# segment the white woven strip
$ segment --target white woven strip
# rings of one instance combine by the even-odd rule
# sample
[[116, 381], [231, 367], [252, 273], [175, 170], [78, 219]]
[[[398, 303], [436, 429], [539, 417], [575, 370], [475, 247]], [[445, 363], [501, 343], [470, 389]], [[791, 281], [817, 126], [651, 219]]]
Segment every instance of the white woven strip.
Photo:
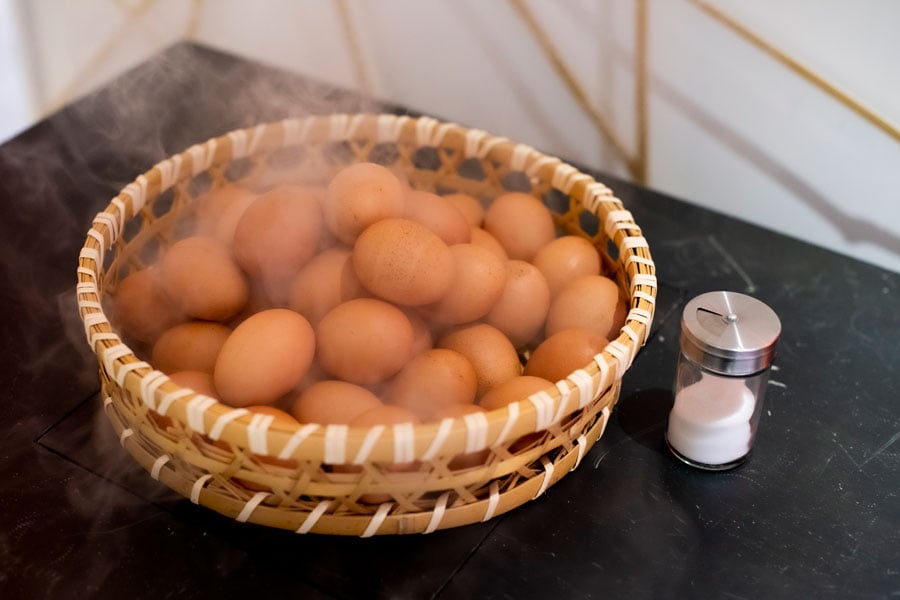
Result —
[[492, 518], [499, 503], [499, 483], [495, 481], [491, 483], [489, 490], [490, 494], [485, 514], [482, 519], [482, 522], [485, 522]]
[[596, 214], [598, 213], [598, 207], [601, 202], [609, 201], [612, 196], [611, 190], [606, 186], [598, 182], [591, 182], [585, 186], [585, 191], [582, 202], [586, 209]]
[[555, 385], [560, 394], [560, 398], [557, 411], [553, 418], [553, 422], [559, 422], [561, 419], [570, 399], [571, 395], [570, 387], [565, 380], [559, 380]]
[[602, 420], [603, 424], [599, 433], [599, 436], [602, 436], [608, 423], [608, 421], [610, 414], [610, 409], [608, 406], [604, 406], [601, 412], [602, 416]]
[[432, 515], [428, 525], [422, 534], [427, 534], [431, 533], [437, 529], [444, 515], [449, 498], [450, 492], [448, 491], [442, 494], [438, 499], [432, 512]]
[[172, 403], [180, 398], [194, 394], [191, 390], [184, 388], [179, 389], [164, 395], [157, 409], [156, 410], [160, 415], [165, 416]]
[[293, 453], [300, 444], [308, 438], [310, 434], [319, 428], [319, 424], [306, 424], [294, 433], [280, 453], [279, 452], [278, 458], [284, 460], [290, 458]]
[[519, 415], [519, 407], [517, 402], [508, 405], [508, 418], [495, 443], [499, 445], [506, 441], [507, 437], [518, 419]]
[[655, 288], [657, 287], [657, 279], [655, 275], [649, 274], [637, 274], [632, 278], [631, 285], [632, 295], [635, 295], [635, 287], [640, 285]]
[[597, 388], [598, 393], [608, 388], [611, 383], [611, 371], [603, 353], [602, 352], [595, 355], [593, 358], [598, 367], [600, 372], [599, 381]]
[[282, 145], [283, 147], [298, 145], [304, 142], [312, 122], [309, 118], [302, 120], [295, 118], [289, 118], [281, 121], [284, 137]]
[[571, 191], [571, 186], [568, 184], [570, 176], [577, 171], [573, 166], [563, 163], [561, 163], [553, 172], [551, 180], [551, 186], [567, 194]]
[[394, 462], [402, 464], [414, 461], [415, 452], [414, 443], [414, 427], [412, 423], [403, 423], [393, 425], [394, 442]]
[[79, 300], [79, 306], [82, 308], [89, 308], [98, 310], [102, 310], [102, 305], [100, 302], [89, 300]]
[[371, 519], [367, 528], [361, 536], [363, 538], [367, 538], [373, 536], [377, 531], [386, 518], [392, 506], [392, 503], [382, 503], [379, 507]]
[[90, 336], [89, 345], [95, 348], [98, 341], [116, 341], [120, 339], [117, 334], [109, 332], [92, 332]]
[[244, 506], [235, 519], [239, 522], [246, 522], [257, 507], [269, 494], [268, 492], [260, 491], [255, 494]]
[[304, 521], [296, 531], [299, 534], [305, 534], [310, 531], [321, 517], [329, 508], [331, 504], [331, 501], [323, 500], [309, 513]]
[[213, 138], [202, 144], [198, 144], [190, 147], [187, 151], [191, 156], [192, 162], [192, 174], [195, 176], [208, 170], [212, 164], [218, 144], [217, 140]]
[[176, 155], [169, 159], [158, 163], [155, 167], [160, 174], [160, 191], [162, 192], [167, 190], [175, 184], [180, 173], [182, 160], [182, 155]]
[[541, 154], [538, 154], [536, 159], [529, 165], [526, 171], [526, 175], [532, 179], [538, 176], [541, 169], [547, 165], [554, 164], [560, 162], [559, 159]]
[[226, 425], [230, 422], [246, 414], [249, 414], [249, 411], [243, 408], [239, 408], [226, 412], [218, 417], [211, 428], [209, 434], [208, 434], [211, 439], [216, 440], [220, 439]]
[[470, 129], [466, 131], [465, 138], [465, 144], [464, 155], [468, 158], [478, 156], [479, 150], [481, 146], [482, 140], [488, 136], [487, 132], [479, 129]]
[[94, 218], [92, 226], [104, 225], [109, 233], [111, 243], [115, 242], [118, 238], [121, 230], [124, 226], [124, 224], [117, 215], [109, 212], [99, 212]]
[[430, 117], [419, 117], [416, 122], [416, 138], [417, 146], [422, 147], [435, 147], [439, 145], [443, 138], [450, 124], [440, 122]]
[[631, 357], [629, 361], [629, 365], [632, 362], [637, 348], [641, 346], [641, 337], [627, 324], [620, 329], [624, 333], [631, 339], [633, 343], [631, 351]]
[[574, 471], [579, 466], [584, 454], [587, 442], [585, 435], [581, 434], [576, 441], [578, 454], [575, 462], [573, 466], [569, 471]]
[[622, 247], [626, 249], [645, 248], [649, 248], [649, 244], [645, 238], [641, 236], [630, 236], [623, 239], [622, 243]]
[[103, 401], [104, 405], [104, 410], [105, 410], [113, 403], [113, 399], [109, 396], [106, 396]]
[[383, 114], [379, 116], [377, 120], [376, 135], [376, 143], [392, 143], [398, 140], [402, 131], [404, 124], [409, 121], [409, 117], [404, 115], [400, 116]]
[[540, 489], [538, 491], [532, 499], [536, 499], [544, 493], [548, 487], [554, 471], [554, 466], [548, 458], [542, 456], [541, 461], [544, 468], [545, 472]]
[[540, 391], [529, 396], [528, 400], [534, 405], [537, 410], [537, 417], [536, 430], [540, 431], [545, 429], [551, 425], [554, 413], [553, 398], [545, 391]]
[[556, 423], [560, 422], [564, 414], [567, 407], [567, 402], [569, 394], [567, 392], [565, 399], [561, 397], [559, 402], [556, 403], [557, 408], [551, 420], [551, 423]]
[[99, 244], [99, 248], [97, 252], [99, 259], [98, 265], [102, 265], [104, 258], [105, 254], [105, 250], [107, 246], [106, 240], [102, 233], [101, 233], [92, 227], [87, 233], [88, 237], [95, 239]]
[[631, 352], [621, 342], [613, 341], [604, 349], [608, 352], [614, 355], [618, 362], [618, 366], [616, 374], [616, 378], [621, 378], [629, 367], [631, 363]]
[[346, 141], [352, 139], [362, 122], [364, 115], [356, 115], [352, 117], [346, 114], [336, 114], [331, 117], [329, 121], [330, 137], [331, 141]]
[[146, 405], [155, 410], [156, 406], [155, 395], [158, 389], [168, 378], [165, 373], [157, 370], [153, 370], [141, 379], [140, 388], [141, 399]]
[[652, 321], [652, 313], [645, 309], [633, 308], [628, 311], [627, 320], [633, 320], [641, 323], [649, 327]]
[[268, 430], [275, 419], [273, 415], [259, 414], [254, 414], [247, 428], [249, 447], [252, 453], [263, 455], [268, 455], [267, 438]]
[[121, 198], [117, 196], [111, 200], [111, 204], [113, 204], [118, 210], [119, 215], [118, 216], [120, 220], [119, 222], [120, 226], [119, 228], [120, 232], [124, 227], [124, 224], [127, 217], [127, 207], [125, 203]]
[[131, 350], [125, 344], [121, 343], [111, 347], [102, 352], [105, 369], [108, 375], [112, 378], [114, 378], [115, 374], [113, 363], [120, 358], [131, 353]]
[[103, 324], [110, 325], [104, 313], [100, 312], [95, 313], [88, 313], [83, 316], [83, 321], [85, 328], [85, 336], [89, 343], [93, 328]]
[[188, 402], [186, 408], [188, 420], [188, 424], [193, 430], [203, 434], [205, 431], [203, 415], [213, 405], [217, 404], [216, 400], [210, 397], [202, 395], [198, 395]]
[[152, 466], [150, 474], [153, 479], [158, 481], [160, 476], [161, 470], [164, 465], [169, 462], [170, 458], [169, 454], [163, 454], [157, 458]]
[[636, 298], [640, 298], [648, 302], [654, 306], [656, 302], [655, 296], [649, 294], [640, 290], [632, 291], [632, 296]]
[[76, 294], [80, 295], [84, 294], [85, 295], [93, 294], [94, 295], [99, 295], [99, 291], [97, 285], [95, 281], [87, 281], [85, 282], [80, 282], [76, 284]]
[[534, 148], [528, 145], [519, 143], [515, 145], [510, 159], [509, 165], [511, 170], [524, 172], [526, 167], [526, 162], [529, 156], [535, 151]]
[[481, 450], [487, 447], [488, 422], [484, 413], [474, 413], [464, 415], [463, 419], [466, 425], [467, 433], [466, 452], [469, 453]]
[[96, 283], [97, 271], [93, 270], [86, 267], [79, 266], [77, 269], [77, 273], [88, 276], [93, 280], [93, 283], [96, 287]]
[[151, 369], [152, 367], [148, 363], [141, 361], [135, 361], [137, 362], [127, 363], [121, 367], [116, 374], [116, 382], [120, 387], [124, 387], [127, 374], [138, 369], [144, 368]]
[[327, 464], [343, 464], [346, 459], [346, 446], [348, 427], [347, 425], [333, 425], [326, 425], [324, 440], [324, 457], [323, 461]]
[[122, 194], [128, 196], [131, 200], [132, 215], [136, 215], [143, 207], [146, 201], [147, 184], [147, 180], [144, 175], [140, 175], [135, 181], [129, 184], [122, 190]]
[[655, 262], [650, 258], [644, 257], [642, 256], [629, 254], [627, 257], [627, 262], [631, 262], [646, 265], [651, 267], [655, 267]]
[[589, 373], [583, 369], [579, 369], [570, 374], [568, 378], [579, 390], [579, 408], [582, 408], [592, 401], [595, 394], [593, 379]]
[[604, 230], [606, 233], [608, 238], [612, 239], [615, 231], [620, 228], [621, 225], [630, 226], [635, 226], [632, 213], [627, 210], [611, 210], [607, 215], [604, 225]]
[[94, 261], [96, 270], [101, 271], [103, 262], [102, 258], [101, 253], [98, 249], [92, 248], [83, 247], [79, 254], [79, 259], [86, 259]]
[[248, 155], [253, 155], [257, 153], [257, 151], [268, 128], [266, 124], [260, 124], [253, 128], [251, 137], [249, 142]]
[[131, 428], [126, 428], [121, 432], [119, 440], [120, 441], [120, 445], [124, 447], [125, 443], [125, 440], [132, 436], [134, 434], [134, 430]]
[[366, 435], [360, 448], [352, 462], [352, 464], [363, 464], [368, 458], [375, 444], [385, 429], [385, 425], [377, 425], [372, 427]]
[[197, 479], [192, 486], [190, 498], [191, 502], [195, 504], [199, 504], [200, 493], [202, 489], [208, 481], [212, 478], [212, 474], [206, 474]]
[[245, 157], [247, 154], [247, 133], [243, 130], [236, 130], [230, 132], [227, 134], [231, 142], [232, 148], [231, 155], [233, 159], [239, 159]]
[[453, 418], [444, 418], [440, 423], [439, 428], [431, 444], [422, 457], [422, 460], [428, 461], [434, 458], [438, 453], [442, 447], [450, 433], [454, 420]]

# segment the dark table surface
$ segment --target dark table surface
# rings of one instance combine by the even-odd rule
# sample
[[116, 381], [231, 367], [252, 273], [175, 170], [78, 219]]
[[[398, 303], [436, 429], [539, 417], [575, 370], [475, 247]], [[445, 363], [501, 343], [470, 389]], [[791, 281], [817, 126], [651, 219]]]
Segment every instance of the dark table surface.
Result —
[[[93, 216], [128, 182], [162, 158], [227, 130], [287, 116], [378, 108], [347, 93], [196, 45], [181, 43], [0, 146], [0, 409], [3, 414], [0, 450], [0, 598], [177, 598], [241, 596], [331, 598], [368, 597], [416, 598], [763, 597], [885, 598], [900, 595], [900, 280], [899, 275], [597, 173], [625, 202], [650, 242], [660, 279], [658, 310], [651, 339], [624, 377], [620, 399], [606, 432], [577, 469], [536, 500], [489, 522], [430, 534], [362, 539], [297, 534], [237, 523], [187, 501], [157, 484], [120, 448], [102, 411], [96, 368], [73, 303], [76, 259]], [[730, 472], [710, 474], [681, 465], [668, 454], [663, 438], [677, 349], [680, 309], [689, 297], [718, 288], [750, 293], [773, 307], [784, 324], [754, 451], [748, 463]]]

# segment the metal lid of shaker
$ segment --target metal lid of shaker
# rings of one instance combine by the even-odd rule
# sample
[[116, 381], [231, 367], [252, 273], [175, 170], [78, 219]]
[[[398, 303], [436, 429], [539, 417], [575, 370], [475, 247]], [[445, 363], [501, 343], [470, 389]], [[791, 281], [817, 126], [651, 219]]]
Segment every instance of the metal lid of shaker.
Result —
[[781, 324], [777, 315], [769, 306], [753, 297], [730, 291], [716, 291], [702, 294], [694, 298], [686, 305], [682, 315], [681, 348], [683, 353], [694, 362], [706, 369], [721, 374], [738, 376], [751, 375], [770, 366], [774, 358], [775, 345], [781, 332]]

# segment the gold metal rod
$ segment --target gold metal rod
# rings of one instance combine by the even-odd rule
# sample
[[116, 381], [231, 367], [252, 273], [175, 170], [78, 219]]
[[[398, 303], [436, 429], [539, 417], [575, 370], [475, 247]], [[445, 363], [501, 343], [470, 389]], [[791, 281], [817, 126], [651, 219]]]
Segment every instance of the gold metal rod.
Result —
[[360, 91], [367, 96], [371, 94], [371, 85], [356, 32], [352, 22], [350, 11], [346, 0], [335, 0], [346, 40], [348, 45], [356, 74], [357, 82]]
[[790, 69], [847, 107], [896, 140], [900, 142], [900, 126], [890, 121], [838, 86], [830, 82], [822, 76], [774, 46], [766, 40], [742, 25], [735, 20], [703, 0], [686, 0], [710, 16], [777, 60]]
[[205, 0], [193, 0], [185, 28], [184, 34], [184, 38], [188, 40], [195, 40], [199, 27], [200, 19], [204, 9]]
[[631, 175], [636, 178], [638, 171], [636, 164], [601, 114], [593, 105], [584, 89], [564, 61], [546, 33], [538, 23], [534, 16], [522, 0], [509, 0], [511, 5], [519, 14], [567, 87], [573, 97], [587, 114], [601, 134], [606, 138], [625, 165]]
[[635, 160], [635, 178], [638, 183], [647, 184], [649, 159], [648, 152], [648, 112], [647, 89], [647, 67], [648, 25], [647, 0], [635, 0], [635, 102], [637, 149]]

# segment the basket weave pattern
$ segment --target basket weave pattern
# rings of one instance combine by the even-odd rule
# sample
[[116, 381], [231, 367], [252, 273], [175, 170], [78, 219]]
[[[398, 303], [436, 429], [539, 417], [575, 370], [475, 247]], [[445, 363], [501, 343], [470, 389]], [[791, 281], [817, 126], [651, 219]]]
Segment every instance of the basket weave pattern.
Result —
[[[610, 189], [572, 167], [527, 146], [434, 119], [387, 115], [335, 115], [282, 121], [236, 131], [195, 146], [160, 163], [132, 182], [95, 218], [79, 257], [77, 297], [87, 340], [98, 358], [105, 410], [126, 450], [154, 477], [186, 497], [232, 518], [296, 531], [365, 536], [432, 531], [490, 519], [536, 497], [574, 468], [602, 433], [618, 396], [620, 380], [649, 334], [655, 306], [656, 276], [648, 245], [631, 216]], [[420, 189], [442, 192], [458, 191], [488, 199], [521, 184], [550, 207], [560, 231], [590, 238], [601, 253], [606, 271], [615, 279], [629, 300], [629, 314], [619, 336], [589, 363], [550, 388], [498, 410], [435, 423], [357, 428], [303, 424], [292, 427], [274, 422], [271, 416], [235, 409], [181, 387], [142, 360], [118, 336], [103, 310], [103, 300], [129, 272], [144, 267], [177, 238], [180, 225], [190, 218], [200, 182], [216, 186], [234, 182], [261, 189], [298, 180], [325, 184], [345, 164], [360, 161], [382, 162]], [[447, 467], [455, 456], [490, 448], [485, 464], [460, 471]], [[417, 461], [418, 470], [393, 473], [384, 465]], [[513, 443], [534, 432], [527, 445]]]

